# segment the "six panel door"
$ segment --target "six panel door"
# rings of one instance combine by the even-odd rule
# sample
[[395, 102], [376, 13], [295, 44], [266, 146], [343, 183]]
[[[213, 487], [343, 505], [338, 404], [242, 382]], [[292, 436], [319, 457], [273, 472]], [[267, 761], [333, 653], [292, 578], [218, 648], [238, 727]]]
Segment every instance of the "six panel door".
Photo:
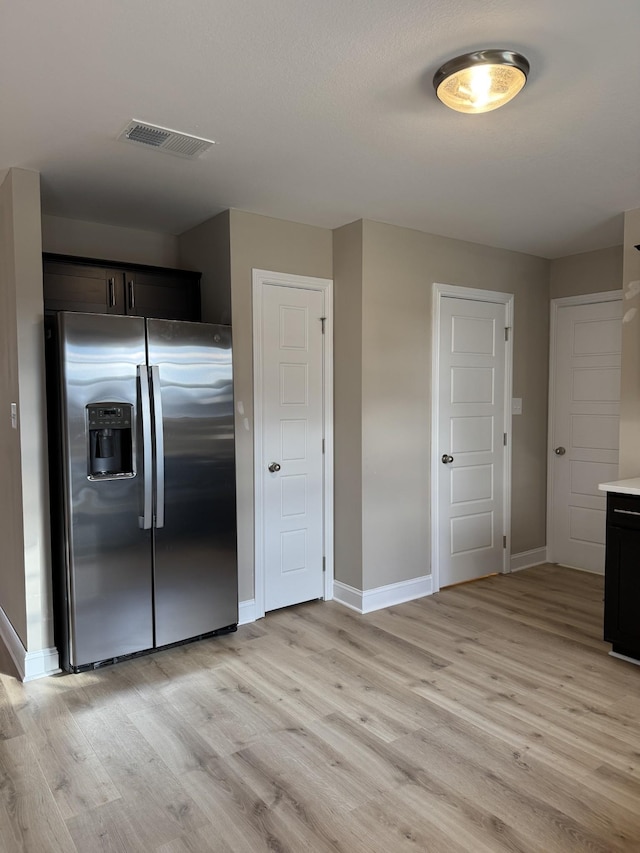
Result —
[[553, 422], [549, 450], [552, 455], [550, 526], [553, 562], [601, 573], [604, 569], [606, 514], [606, 496], [598, 488], [599, 483], [617, 479], [618, 467], [622, 301], [618, 300], [582, 305], [566, 305], [558, 308], [556, 328], [556, 355], [553, 382]]
[[264, 502], [265, 611], [323, 597], [323, 340], [321, 319], [324, 315], [324, 295], [320, 291], [266, 284], [263, 293], [262, 333], [263, 359], [263, 461], [262, 483]]
[[458, 298], [443, 297], [441, 303], [440, 326], [440, 366], [439, 433], [440, 445], [433, 475], [438, 477], [439, 503], [439, 583], [441, 587], [480, 577], [503, 570], [504, 461], [505, 385], [505, 304]]

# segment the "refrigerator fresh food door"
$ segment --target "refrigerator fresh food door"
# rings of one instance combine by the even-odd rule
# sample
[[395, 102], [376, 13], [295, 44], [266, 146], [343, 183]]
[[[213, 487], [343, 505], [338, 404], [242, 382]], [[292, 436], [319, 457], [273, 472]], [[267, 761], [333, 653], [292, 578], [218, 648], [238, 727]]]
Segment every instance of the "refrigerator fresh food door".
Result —
[[[151, 547], [151, 530], [141, 530], [140, 518], [143, 514], [144, 477], [142, 427], [139, 402], [140, 392], [139, 365], [145, 364], [145, 331], [143, 318], [60, 312], [58, 322], [62, 424], [61, 431], [64, 477], [64, 504], [67, 560], [66, 575], [70, 667], [78, 667], [153, 647]], [[129, 443], [123, 458], [124, 472], [92, 472], [91, 454], [107, 457]], [[129, 435], [119, 428], [118, 418], [128, 420]], [[94, 430], [93, 445], [90, 434]]]
[[155, 415], [156, 482], [154, 586], [157, 647], [173, 643], [235, 624], [238, 618], [233, 391], [231, 353], [231, 331], [229, 327], [187, 322], [149, 319], [147, 323], [148, 354], [152, 389], [152, 405]]

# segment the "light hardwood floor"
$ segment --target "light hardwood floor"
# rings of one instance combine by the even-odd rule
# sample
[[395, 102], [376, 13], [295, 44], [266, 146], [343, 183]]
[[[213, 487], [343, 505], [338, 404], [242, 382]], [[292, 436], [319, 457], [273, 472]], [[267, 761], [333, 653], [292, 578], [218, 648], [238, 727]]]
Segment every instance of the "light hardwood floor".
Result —
[[640, 851], [640, 668], [608, 656], [602, 633], [602, 578], [548, 565], [507, 576], [490, 578], [368, 616], [359, 616], [334, 603], [317, 602], [273, 613], [233, 635], [165, 651], [88, 674], [57, 677], [23, 685], [7, 674], [0, 677], [0, 850], [4, 853], [95, 853], [233, 853], [342, 851], [346, 853], [554, 851]]

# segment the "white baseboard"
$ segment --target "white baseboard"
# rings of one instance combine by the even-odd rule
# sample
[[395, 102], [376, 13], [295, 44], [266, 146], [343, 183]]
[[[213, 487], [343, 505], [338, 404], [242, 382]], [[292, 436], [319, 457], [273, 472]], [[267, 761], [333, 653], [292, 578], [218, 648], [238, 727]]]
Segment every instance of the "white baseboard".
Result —
[[417, 599], [433, 593], [432, 576], [428, 575], [368, 590], [359, 590], [341, 582], [334, 580], [333, 598], [339, 603], [362, 614], [371, 612]]
[[239, 617], [238, 624], [241, 625], [256, 621], [255, 599], [251, 600], [239, 601]]
[[511, 555], [510, 564], [510, 571], [513, 572], [539, 565], [547, 562], [547, 549], [544, 547]]
[[334, 579], [333, 586], [333, 600], [347, 607], [360, 613], [363, 613], [362, 606], [362, 591]]
[[559, 562], [557, 565], [561, 568], [565, 568], [586, 573], [600, 575], [604, 575], [604, 566], [600, 569], [592, 569], [564, 564]]
[[0, 638], [4, 643], [18, 671], [20, 679], [24, 682], [33, 680], [61, 672], [59, 665], [59, 657], [57, 649], [53, 647], [28, 653], [21, 640], [3, 609], [0, 606]]
[[59, 660], [59, 655], [56, 647], [51, 647], [35, 652], [27, 652], [25, 656], [24, 667], [24, 675], [22, 679], [25, 682], [60, 673]]

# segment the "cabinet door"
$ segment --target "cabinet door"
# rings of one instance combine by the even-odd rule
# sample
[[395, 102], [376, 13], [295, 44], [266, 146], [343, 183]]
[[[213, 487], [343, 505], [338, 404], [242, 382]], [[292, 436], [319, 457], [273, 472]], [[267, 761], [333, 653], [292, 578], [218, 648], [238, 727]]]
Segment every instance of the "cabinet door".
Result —
[[627, 651], [640, 652], [640, 530], [628, 529], [609, 525], [607, 531], [605, 586], [605, 639]]
[[198, 321], [200, 316], [199, 275], [175, 275], [166, 271], [156, 272], [138, 271], [125, 274], [126, 313], [130, 315], [163, 319], [189, 320]]
[[78, 265], [49, 261], [45, 261], [43, 268], [43, 284], [44, 306], [46, 311], [70, 311], [94, 313], [124, 313], [124, 290], [122, 273], [100, 267], [78, 264]]

